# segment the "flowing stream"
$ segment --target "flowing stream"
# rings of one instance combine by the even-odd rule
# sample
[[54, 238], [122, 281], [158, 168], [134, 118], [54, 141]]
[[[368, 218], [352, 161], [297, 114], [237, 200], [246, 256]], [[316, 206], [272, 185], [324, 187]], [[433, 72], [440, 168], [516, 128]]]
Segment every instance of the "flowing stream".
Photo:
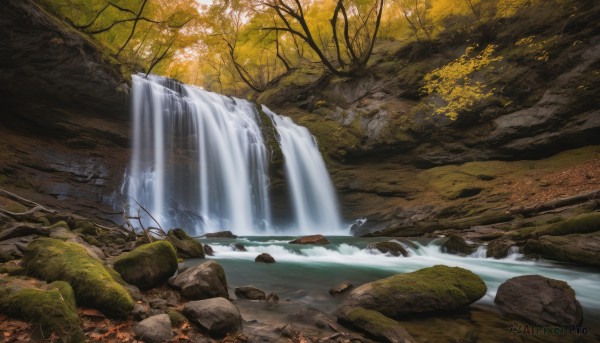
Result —
[[271, 222], [271, 201], [269, 195], [269, 170], [270, 152], [265, 143], [261, 120], [255, 105], [248, 101], [212, 93], [162, 77], [133, 75], [132, 108], [134, 126], [132, 158], [123, 187], [123, 193], [129, 196], [129, 213], [132, 217], [141, 216], [144, 226], [155, 226], [157, 221], [163, 228], [181, 227], [193, 234], [226, 230], [245, 235], [257, 235], [280, 232], [285, 229], [288, 233], [307, 233], [343, 234], [337, 202], [331, 181], [315, 140], [306, 128], [294, 124], [290, 118], [282, 117], [263, 107], [276, 130], [283, 155], [293, 217], [285, 227], [272, 227]]
[[[481, 249], [469, 256], [461, 256], [443, 253], [438, 242], [427, 239], [416, 240], [417, 249], [407, 247], [410, 257], [394, 257], [365, 249], [368, 243], [382, 240], [375, 238], [327, 237], [332, 244], [321, 246], [287, 244], [293, 237], [247, 237], [236, 240], [244, 245], [247, 251], [234, 251], [230, 246], [232, 240], [223, 239], [201, 240], [212, 246], [216, 254], [212, 258], [217, 260], [224, 266], [230, 287], [253, 285], [269, 292], [275, 292], [283, 299], [302, 301], [330, 313], [337, 307], [339, 299], [331, 297], [328, 293], [329, 288], [344, 281], [350, 281], [355, 285], [359, 285], [396, 274], [409, 272], [439, 264], [465, 268], [479, 275], [485, 282], [489, 292], [477, 303], [491, 306], [499, 285], [508, 279], [516, 276], [536, 274], [565, 281], [575, 290], [578, 299], [583, 306], [585, 322], [600, 324], [600, 275], [597, 269], [570, 266], [548, 261], [522, 261], [522, 255], [515, 252], [504, 259], [485, 258], [485, 250]], [[271, 265], [254, 262], [254, 257], [264, 252], [271, 254], [277, 262]], [[185, 262], [191, 265], [199, 263], [204, 260], [190, 260]]]

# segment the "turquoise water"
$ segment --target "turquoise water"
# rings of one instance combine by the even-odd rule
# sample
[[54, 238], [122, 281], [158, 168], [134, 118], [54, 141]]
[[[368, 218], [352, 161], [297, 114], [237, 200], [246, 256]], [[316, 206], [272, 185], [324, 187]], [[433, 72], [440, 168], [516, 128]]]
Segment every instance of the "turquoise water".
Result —
[[[294, 237], [255, 237], [241, 237], [236, 240], [226, 239], [202, 239], [203, 243], [211, 245], [215, 251], [215, 256], [209, 258], [217, 261], [224, 267], [230, 289], [240, 286], [251, 285], [279, 295], [282, 301], [295, 301], [304, 303], [317, 308], [326, 313], [333, 313], [340, 301], [341, 297], [330, 297], [328, 289], [343, 281], [351, 281], [355, 286], [400, 273], [404, 273], [439, 264], [462, 267], [470, 270], [479, 275], [485, 282], [489, 292], [476, 304], [493, 307], [493, 302], [498, 286], [509, 278], [521, 275], [537, 274], [565, 281], [573, 288], [584, 310], [585, 323], [600, 328], [600, 269], [579, 267], [547, 261], [523, 261], [520, 254], [514, 253], [503, 259], [484, 258], [486, 250], [482, 249], [472, 255], [464, 257], [443, 253], [434, 240], [416, 240], [417, 249], [409, 249], [410, 257], [394, 257], [369, 251], [365, 249], [369, 242], [385, 240], [380, 238], [328, 237], [332, 244], [321, 246], [288, 244]], [[273, 264], [254, 263], [254, 257], [263, 252], [271, 254], [277, 262]], [[234, 242], [241, 243], [247, 248], [247, 252], [234, 251], [229, 245]], [[186, 260], [189, 265], [200, 263], [204, 260]]]

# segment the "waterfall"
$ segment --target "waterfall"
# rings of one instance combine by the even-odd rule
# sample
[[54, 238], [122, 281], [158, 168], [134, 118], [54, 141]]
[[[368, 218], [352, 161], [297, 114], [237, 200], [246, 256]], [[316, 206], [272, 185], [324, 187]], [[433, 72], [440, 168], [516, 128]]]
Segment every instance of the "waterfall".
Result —
[[[193, 235], [229, 229], [239, 235], [254, 235], [282, 233], [283, 227], [271, 227], [271, 204], [269, 198], [269, 152], [265, 144], [258, 111], [251, 102], [209, 92], [162, 77], [134, 75], [132, 94], [133, 138], [131, 160], [122, 189], [129, 199], [128, 212], [131, 217], [141, 216], [143, 226], [156, 226], [155, 220], [165, 229], [180, 226]], [[306, 128], [294, 124], [290, 118], [280, 116], [263, 107], [264, 111], [272, 121], [278, 133], [284, 160], [293, 216], [285, 226], [288, 234], [305, 233], [343, 234], [334, 189], [315, 141]]]

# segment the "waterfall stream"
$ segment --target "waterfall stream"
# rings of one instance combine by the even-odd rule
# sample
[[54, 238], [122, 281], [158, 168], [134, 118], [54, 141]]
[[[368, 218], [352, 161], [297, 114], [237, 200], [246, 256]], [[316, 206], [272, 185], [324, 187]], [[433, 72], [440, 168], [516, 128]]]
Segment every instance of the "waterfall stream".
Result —
[[[269, 193], [270, 152], [266, 147], [258, 111], [252, 102], [216, 94], [172, 80], [156, 76], [134, 75], [132, 95], [133, 135], [133, 149], [130, 166], [125, 178], [122, 192], [130, 197], [129, 210], [131, 216], [141, 216], [144, 226], [156, 226], [154, 219], [164, 228], [181, 227], [192, 234], [228, 230], [243, 235], [257, 235], [281, 232], [284, 228], [271, 226], [271, 203]], [[283, 155], [293, 216], [285, 226], [286, 233], [302, 233], [343, 234], [335, 193], [328, 173], [315, 141], [306, 128], [294, 124], [290, 118], [282, 117], [263, 107], [276, 128]]]

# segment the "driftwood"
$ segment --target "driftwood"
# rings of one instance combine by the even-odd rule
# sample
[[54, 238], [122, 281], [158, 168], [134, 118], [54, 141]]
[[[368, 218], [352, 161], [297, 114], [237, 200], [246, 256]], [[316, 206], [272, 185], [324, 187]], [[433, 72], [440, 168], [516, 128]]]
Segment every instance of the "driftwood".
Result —
[[511, 208], [506, 212], [514, 215], [519, 214], [526, 216], [538, 214], [541, 212], [553, 210], [564, 207], [589, 201], [600, 199], [600, 190], [596, 190], [594, 191], [588, 192], [568, 197], [555, 199], [547, 202], [537, 204], [532, 206], [527, 207], [523, 207]]
[[52, 214], [56, 214], [58, 212], [55, 210], [50, 210], [39, 204], [35, 202], [21, 197], [15, 194], [2, 189], [0, 189], [0, 195], [10, 199], [26, 207], [33, 206], [33, 207], [24, 212], [12, 212], [5, 209], [0, 208], [0, 213], [17, 220], [31, 220], [35, 219], [35, 213], [40, 212]]
[[[168, 236], [166, 231], [162, 227], [156, 218], [143, 206], [134, 198], [128, 195], [122, 195], [124, 204], [124, 211], [123, 209], [124, 220], [127, 226], [135, 233], [135, 226], [131, 222], [131, 220], [137, 220], [142, 231], [144, 236], [151, 242], [153, 241], [153, 236], [158, 236], [163, 238], [173, 243]], [[142, 222], [141, 210], [143, 211], [157, 224], [158, 228], [149, 227], [145, 228]], [[138, 207], [137, 210], [137, 215], [135, 216], [128, 215], [129, 211], [131, 207], [128, 203], [126, 197], [130, 198]]]

